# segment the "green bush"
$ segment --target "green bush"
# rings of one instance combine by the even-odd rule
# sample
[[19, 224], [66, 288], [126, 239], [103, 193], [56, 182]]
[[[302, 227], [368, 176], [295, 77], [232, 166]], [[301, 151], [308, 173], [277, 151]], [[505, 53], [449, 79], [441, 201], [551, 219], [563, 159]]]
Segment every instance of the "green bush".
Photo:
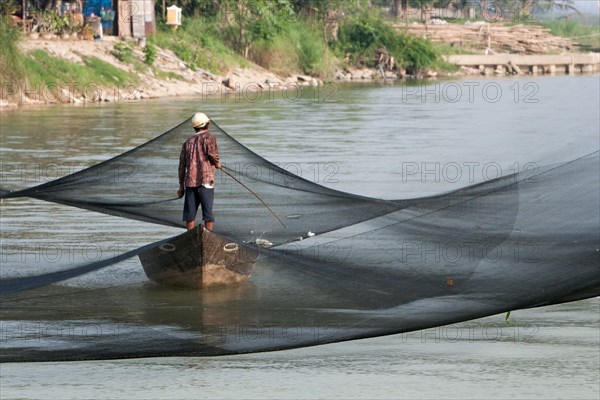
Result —
[[[283, 75], [288, 75], [299, 72], [319, 76], [325, 76], [331, 73], [335, 64], [333, 56], [325, 44], [322, 35], [322, 28], [304, 21], [294, 21], [269, 36], [268, 40], [257, 40], [250, 48], [249, 59], [266, 68]], [[237, 54], [227, 43], [222, 27], [216, 20], [197, 18], [186, 18], [181, 28], [174, 32], [163, 27], [154, 37], [154, 43], [160, 47], [172, 50], [177, 56], [191, 68], [201, 68], [216, 73], [225, 73], [230, 69], [238, 66], [245, 67], [249, 65], [246, 59]]]
[[367, 13], [363, 13], [352, 18], [340, 26], [338, 38], [335, 48], [339, 55], [351, 54], [351, 61], [355, 64], [370, 67], [375, 67], [377, 63], [376, 52], [378, 48], [384, 47], [391, 56], [395, 57], [399, 65], [408, 69], [421, 70], [430, 67], [440, 60], [440, 55], [436, 47], [431, 41], [406, 34], [398, 33], [380, 18]]
[[260, 41], [253, 46], [250, 51], [249, 56], [251, 60], [264, 68], [269, 70], [279, 75], [288, 76], [299, 71], [299, 58], [296, 45], [290, 42], [290, 38], [280, 35], [268, 42]]
[[318, 26], [300, 22], [290, 23], [283, 31], [282, 31], [269, 41], [260, 41], [256, 43], [250, 54], [250, 58], [258, 64], [279, 74], [288, 75], [300, 72], [315, 76], [326, 77], [332, 74], [335, 67], [335, 59], [326, 45], [322, 35], [322, 31]]
[[154, 37], [154, 42], [157, 46], [171, 50], [189, 67], [193, 69], [200, 68], [216, 73], [223, 73], [232, 67], [241, 66], [248, 66], [246, 61], [223, 43], [219, 28], [215, 22], [210, 20], [199, 18], [185, 18], [181, 28], [174, 32], [164, 25], [160, 26], [159, 30]]
[[406, 67], [418, 70], [421, 70], [432, 66], [439, 58], [435, 47], [431, 41], [407, 35], [399, 35], [399, 45], [395, 50], [400, 64]]
[[[389, 42], [394, 41], [388, 39], [389, 33], [387, 27], [379, 21], [369, 16], [365, 15], [364, 17], [352, 19], [349, 23], [343, 24], [340, 28], [338, 45], [346, 52], [353, 54], [362, 54], [368, 51], [374, 51], [376, 47], [380, 46], [385, 42]], [[379, 25], [381, 30], [376, 26]]]
[[298, 23], [288, 28], [288, 33], [295, 42], [298, 55], [299, 67], [301, 71], [307, 74], [315, 75], [323, 77], [332, 71], [333, 64], [333, 58], [326, 45], [321, 30], [315, 27], [305, 24]]
[[156, 60], [157, 52], [156, 46], [155, 46], [150, 42], [148, 42], [144, 48], [144, 54], [145, 56], [144, 63], [150, 66], [152, 66], [155, 60]]
[[0, 17], [9, 16], [13, 14], [19, 10], [20, 6], [20, 4], [16, 1], [18, 0], [2, 0], [2, 2], [0, 2]]

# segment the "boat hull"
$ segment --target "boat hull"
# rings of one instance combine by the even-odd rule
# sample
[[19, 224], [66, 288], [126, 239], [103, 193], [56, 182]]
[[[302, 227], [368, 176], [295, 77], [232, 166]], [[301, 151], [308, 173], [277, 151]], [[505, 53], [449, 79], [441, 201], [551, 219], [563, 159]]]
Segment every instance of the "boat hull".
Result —
[[140, 261], [148, 278], [156, 283], [177, 286], [193, 287], [197, 289], [233, 285], [241, 283], [249, 278], [257, 256], [257, 252], [238, 243], [229, 241], [222, 237], [199, 226], [194, 229], [174, 237], [167, 242], [139, 254]]

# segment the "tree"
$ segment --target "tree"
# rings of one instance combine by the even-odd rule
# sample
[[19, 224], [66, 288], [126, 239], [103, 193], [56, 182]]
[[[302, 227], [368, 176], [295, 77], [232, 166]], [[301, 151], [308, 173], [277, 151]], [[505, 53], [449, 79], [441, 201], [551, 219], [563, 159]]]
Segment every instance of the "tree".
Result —
[[287, 21], [295, 15], [293, 8], [289, 0], [221, 0], [220, 6], [222, 17], [227, 25], [230, 40], [238, 52], [239, 52], [246, 58], [248, 58], [250, 48], [256, 41], [261, 40], [268, 42], [272, 40], [285, 26]]
[[432, 7], [436, 0], [412, 0], [410, 1], [412, 6], [419, 9], [421, 13], [421, 19], [427, 26], [428, 19], [427, 14], [427, 10], [431, 7]]
[[397, 20], [398, 19], [402, 16], [407, 16], [409, 1], [410, 0], [394, 0], [394, 16]]
[[577, 8], [576, 8], [574, 0], [536, 0], [536, 6], [539, 12], [547, 12], [555, 10], [566, 12], [578, 12]]
[[0, 3], [0, 16], [9, 15], [11, 15], [15, 13], [20, 9], [20, 4], [16, 1], [18, 0], [5, 0], [1, 2]]
[[[182, 13], [187, 16], [195, 17], [204, 16], [215, 16], [219, 9], [220, 4], [221, 0], [178, 0], [177, 3], [182, 9]], [[164, 4], [164, 0], [159, 0]], [[161, 4], [161, 8], [163, 7]]]
[[541, 14], [555, 10], [565, 11], [577, 11], [574, 0], [481, 0], [481, 8], [490, 7], [494, 8], [496, 13], [505, 18], [510, 18], [517, 21], [523, 21], [532, 20]]

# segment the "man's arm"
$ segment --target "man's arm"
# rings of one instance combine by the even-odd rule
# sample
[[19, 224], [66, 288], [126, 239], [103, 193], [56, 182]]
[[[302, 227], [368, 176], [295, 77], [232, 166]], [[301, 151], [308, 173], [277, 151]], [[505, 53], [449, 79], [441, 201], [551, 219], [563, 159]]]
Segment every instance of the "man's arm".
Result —
[[221, 164], [219, 160], [218, 145], [215, 137], [213, 136], [212, 135], [208, 141], [207, 146], [206, 153], [210, 161], [217, 169], [221, 169]]
[[182, 149], [180, 155], [178, 172], [179, 176], [179, 188], [177, 192], [177, 194], [179, 198], [183, 197], [184, 191], [184, 186], [186, 166], [185, 142], [182, 146]]

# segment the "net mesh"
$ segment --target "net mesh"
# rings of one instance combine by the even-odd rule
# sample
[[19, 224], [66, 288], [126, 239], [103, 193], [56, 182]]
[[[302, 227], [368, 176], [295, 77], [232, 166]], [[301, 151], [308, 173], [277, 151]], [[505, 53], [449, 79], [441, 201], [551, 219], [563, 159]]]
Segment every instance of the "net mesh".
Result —
[[[105, 268], [118, 265], [171, 239], [165, 239], [90, 262], [75, 260], [69, 265], [51, 265], [43, 270], [12, 268], [4, 263], [1, 283], [3, 339], [1, 357], [3, 361], [64, 360], [170, 355], [215, 355], [281, 349], [417, 330], [511, 310], [575, 300], [600, 295], [600, 239], [599, 152], [594, 152], [575, 160], [503, 177], [436, 196], [405, 200], [380, 200], [337, 191], [306, 180], [260, 157], [212, 123], [211, 132], [216, 135], [225, 173], [216, 172], [215, 232], [259, 255], [249, 281], [231, 287], [203, 290], [182, 289], [151, 284], [99, 286], [55, 283], [100, 273]], [[157, 224], [182, 228], [183, 201], [175, 197], [180, 146], [190, 136], [189, 121], [126, 153], [92, 167], [47, 183], [18, 191], [1, 190], [2, 198], [29, 197]]]

